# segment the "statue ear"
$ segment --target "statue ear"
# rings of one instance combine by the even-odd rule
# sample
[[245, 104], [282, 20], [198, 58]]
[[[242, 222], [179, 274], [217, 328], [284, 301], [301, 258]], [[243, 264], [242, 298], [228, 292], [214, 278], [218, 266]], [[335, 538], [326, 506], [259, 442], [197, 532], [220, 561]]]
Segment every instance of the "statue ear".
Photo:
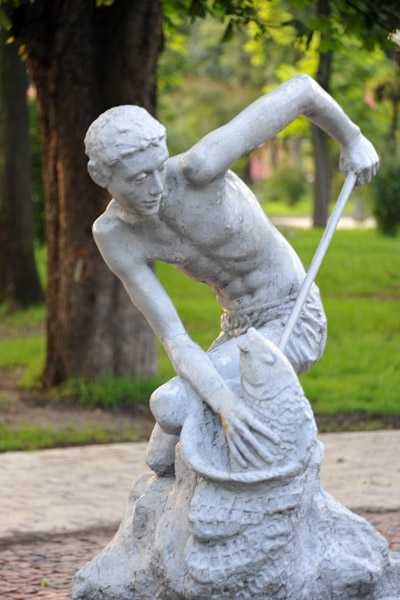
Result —
[[99, 168], [98, 164], [93, 160], [89, 160], [87, 168], [90, 175], [93, 181], [98, 185], [103, 188], [107, 188], [107, 180], [103, 173]]

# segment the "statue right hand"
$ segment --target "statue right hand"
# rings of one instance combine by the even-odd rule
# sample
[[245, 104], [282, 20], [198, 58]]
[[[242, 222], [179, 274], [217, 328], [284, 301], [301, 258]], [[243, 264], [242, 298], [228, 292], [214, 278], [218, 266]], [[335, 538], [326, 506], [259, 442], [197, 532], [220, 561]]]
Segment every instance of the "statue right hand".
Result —
[[349, 172], [354, 172], [357, 176], [356, 187], [369, 183], [376, 174], [379, 167], [379, 158], [371, 142], [360, 133], [360, 134], [347, 145], [342, 147], [340, 159], [340, 168], [343, 174], [347, 176]]
[[267, 426], [260, 422], [257, 417], [238, 397], [234, 396], [234, 401], [225, 402], [220, 414], [221, 419], [231, 454], [244, 469], [250, 465], [256, 468], [260, 468], [272, 463], [273, 458], [267, 446], [279, 444], [279, 439]]

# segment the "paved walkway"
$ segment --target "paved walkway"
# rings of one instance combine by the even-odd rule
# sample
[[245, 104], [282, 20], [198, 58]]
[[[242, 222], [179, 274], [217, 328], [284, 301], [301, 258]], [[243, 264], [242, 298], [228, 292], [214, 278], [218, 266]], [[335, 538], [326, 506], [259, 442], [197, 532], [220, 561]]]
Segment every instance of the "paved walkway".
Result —
[[[148, 470], [144, 460], [146, 443], [127, 443], [26, 452], [12, 452], [0, 455], [0, 541], [13, 541], [100, 529], [115, 529], [120, 521], [132, 481]], [[354, 510], [391, 511], [400, 511], [400, 430], [388, 431], [327, 434], [320, 435], [325, 447], [325, 458], [322, 470], [323, 486], [345, 505]]]

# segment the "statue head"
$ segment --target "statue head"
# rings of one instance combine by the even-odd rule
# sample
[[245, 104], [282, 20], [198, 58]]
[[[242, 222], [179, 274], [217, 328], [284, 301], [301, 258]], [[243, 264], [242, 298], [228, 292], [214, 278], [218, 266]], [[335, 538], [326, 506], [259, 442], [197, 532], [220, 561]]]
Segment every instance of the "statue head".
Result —
[[103, 181], [97, 181], [97, 171], [105, 176], [109, 175], [109, 171], [120, 161], [132, 156], [139, 151], [143, 151], [151, 145], [157, 145], [166, 140], [166, 128], [150, 115], [145, 108], [133, 105], [124, 105], [112, 108], [101, 114], [90, 126], [85, 137], [85, 150], [89, 158], [88, 170], [95, 182], [102, 187], [106, 187]]
[[89, 157], [88, 171], [94, 181], [103, 188], [107, 188], [116, 201], [126, 210], [142, 214], [152, 214], [158, 210], [164, 182], [163, 166], [168, 156], [166, 144], [166, 129], [143, 108], [131, 105], [125, 105], [109, 109], [98, 117], [89, 128], [85, 138], [86, 153]]

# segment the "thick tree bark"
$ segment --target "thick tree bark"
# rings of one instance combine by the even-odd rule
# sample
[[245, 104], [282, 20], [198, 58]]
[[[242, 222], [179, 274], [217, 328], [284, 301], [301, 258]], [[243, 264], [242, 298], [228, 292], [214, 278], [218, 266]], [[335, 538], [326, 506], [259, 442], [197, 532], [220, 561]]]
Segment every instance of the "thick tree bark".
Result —
[[156, 94], [156, 69], [158, 56], [162, 46], [162, 16], [157, 0], [117, 0], [112, 6], [96, 8], [94, 0], [36, 0], [34, 4], [27, 3], [13, 12], [13, 31], [19, 40], [26, 44], [29, 68], [37, 88], [43, 141], [48, 251], [48, 287], [47, 358], [43, 382], [45, 386], [57, 384], [67, 377], [79, 375], [113, 374], [150, 375], [155, 372], [155, 339], [147, 323], [131, 303], [121, 284], [106, 267], [94, 243], [90, 226], [106, 207], [110, 197], [91, 181], [87, 172], [83, 141], [88, 126], [101, 113], [112, 106], [122, 104], [139, 104], [154, 113]]
[[26, 307], [31, 304], [43, 302], [43, 296], [37, 272], [34, 255], [34, 245], [33, 208], [31, 192], [31, 173], [28, 116], [26, 99], [27, 81], [26, 68], [18, 54], [18, 46], [14, 44], [5, 45], [8, 35], [3, 29], [0, 33], [0, 302], [5, 302], [11, 307]]
[[[314, 227], [324, 227], [327, 223], [329, 206], [331, 194], [330, 159], [328, 135], [318, 127], [312, 124], [312, 137], [315, 166], [314, 203], [313, 220]], [[319, 84], [329, 93], [330, 82], [332, 67], [332, 52], [331, 50], [319, 54], [319, 64], [316, 79]], [[330, 11], [329, 0], [318, 0], [317, 5], [317, 15], [322, 16], [329, 17]], [[321, 41], [325, 38], [322, 34]]]

